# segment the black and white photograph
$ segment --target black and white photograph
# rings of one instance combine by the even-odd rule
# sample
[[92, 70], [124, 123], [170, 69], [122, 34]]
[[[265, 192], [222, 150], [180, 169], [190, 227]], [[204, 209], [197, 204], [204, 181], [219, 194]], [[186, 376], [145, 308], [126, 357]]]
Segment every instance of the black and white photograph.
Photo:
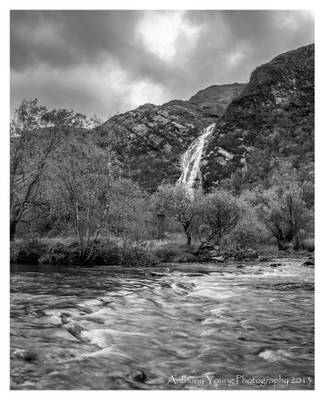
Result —
[[91, 1], [85, 9], [28, 9], [28, 1], [24, 9], [12, 8], [6, 11], [10, 30], [10, 100], [8, 124], [2, 132], [8, 139], [8, 226], [6, 230], [10, 258], [2, 263], [10, 281], [10, 350], [1, 356], [10, 358], [10, 391], [148, 390], [167, 391], [315, 391], [314, 324], [315, 219], [314, 204], [314, 137], [315, 11], [306, 9], [221, 9], [134, 9], [110, 9], [91, 9]]

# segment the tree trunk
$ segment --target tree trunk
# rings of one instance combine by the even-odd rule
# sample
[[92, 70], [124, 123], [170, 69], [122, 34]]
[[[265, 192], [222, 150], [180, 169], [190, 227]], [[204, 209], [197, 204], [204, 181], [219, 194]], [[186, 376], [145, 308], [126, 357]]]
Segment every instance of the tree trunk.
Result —
[[10, 223], [10, 241], [14, 241], [16, 232], [16, 229], [18, 221], [16, 220], [11, 220]]
[[187, 241], [186, 245], [188, 246], [192, 245], [191, 244], [192, 237], [191, 234], [188, 234], [187, 232]]

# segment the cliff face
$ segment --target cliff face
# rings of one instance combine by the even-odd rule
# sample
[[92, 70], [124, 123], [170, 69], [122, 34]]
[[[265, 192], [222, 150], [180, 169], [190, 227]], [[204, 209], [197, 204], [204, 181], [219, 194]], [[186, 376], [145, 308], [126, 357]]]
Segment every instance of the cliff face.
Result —
[[313, 161], [314, 147], [314, 45], [309, 45], [277, 56], [272, 61], [257, 68], [252, 74], [249, 82], [241, 94], [232, 101], [223, 116], [219, 120], [210, 136], [205, 150], [201, 158], [200, 166], [203, 188], [209, 190], [223, 179], [231, 177], [238, 170], [245, 179], [253, 179], [253, 170], [263, 165], [265, 177], [270, 172], [274, 160], [283, 159], [289, 161], [297, 169]]
[[226, 107], [234, 97], [242, 91], [245, 85], [241, 84], [212, 86], [199, 92], [188, 101], [174, 100], [160, 106], [146, 104], [128, 112], [114, 116], [97, 129], [100, 135], [108, 135], [113, 141], [115, 150], [119, 156], [126, 176], [131, 177], [147, 190], [152, 191], [156, 189], [158, 185], [164, 181], [174, 183], [179, 177], [181, 173], [180, 158], [194, 139], [198, 137], [200, 133], [205, 127], [218, 120], [223, 114]]

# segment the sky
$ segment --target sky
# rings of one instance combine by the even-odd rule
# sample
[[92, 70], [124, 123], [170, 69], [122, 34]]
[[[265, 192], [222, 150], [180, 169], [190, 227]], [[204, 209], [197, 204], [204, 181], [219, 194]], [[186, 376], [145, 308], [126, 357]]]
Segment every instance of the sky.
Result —
[[71, 10], [57, 11], [17, 10], [10, 13], [11, 113], [25, 99], [39, 98], [40, 103], [52, 108], [68, 108], [91, 116], [96, 115], [104, 120], [117, 113], [124, 112], [145, 103], [161, 104], [173, 99], [188, 99], [198, 91], [212, 85], [237, 82], [248, 82], [250, 74], [257, 66], [269, 61], [278, 54], [314, 42], [314, 17], [311, 11], [218, 10], [190, 11], [155, 11]]

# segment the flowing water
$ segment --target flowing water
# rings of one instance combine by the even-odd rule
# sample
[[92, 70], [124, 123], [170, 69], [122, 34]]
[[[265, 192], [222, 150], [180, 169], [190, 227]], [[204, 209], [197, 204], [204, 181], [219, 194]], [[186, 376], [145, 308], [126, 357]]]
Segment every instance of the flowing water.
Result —
[[190, 193], [198, 186], [200, 189], [201, 185], [201, 178], [200, 163], [203, 152], [206, 142], [207, 138], [211, 135], [215, 126], [215, 122], [204, 129], [202, 133], [189, 147], [182, 157], [182, 174], [177, 182], [187, 187]]
[[[232, 262], [221, 264], [186, 264], [147, 270], [106, 267], [85, 268], [12, 266], [11, 274], [11, 389], [289, 389], [314, 389], [314, 350], [313, 339], [314, 321], [313, 296], [314, 292], [313, 269], [302, 266], [302, 260], [281, 260], [282, 266], [271, 267], [269, 263], [246, 263], [242, 265]], [[24, 351], [32, 353], [33, 357], [23, 357]]]

